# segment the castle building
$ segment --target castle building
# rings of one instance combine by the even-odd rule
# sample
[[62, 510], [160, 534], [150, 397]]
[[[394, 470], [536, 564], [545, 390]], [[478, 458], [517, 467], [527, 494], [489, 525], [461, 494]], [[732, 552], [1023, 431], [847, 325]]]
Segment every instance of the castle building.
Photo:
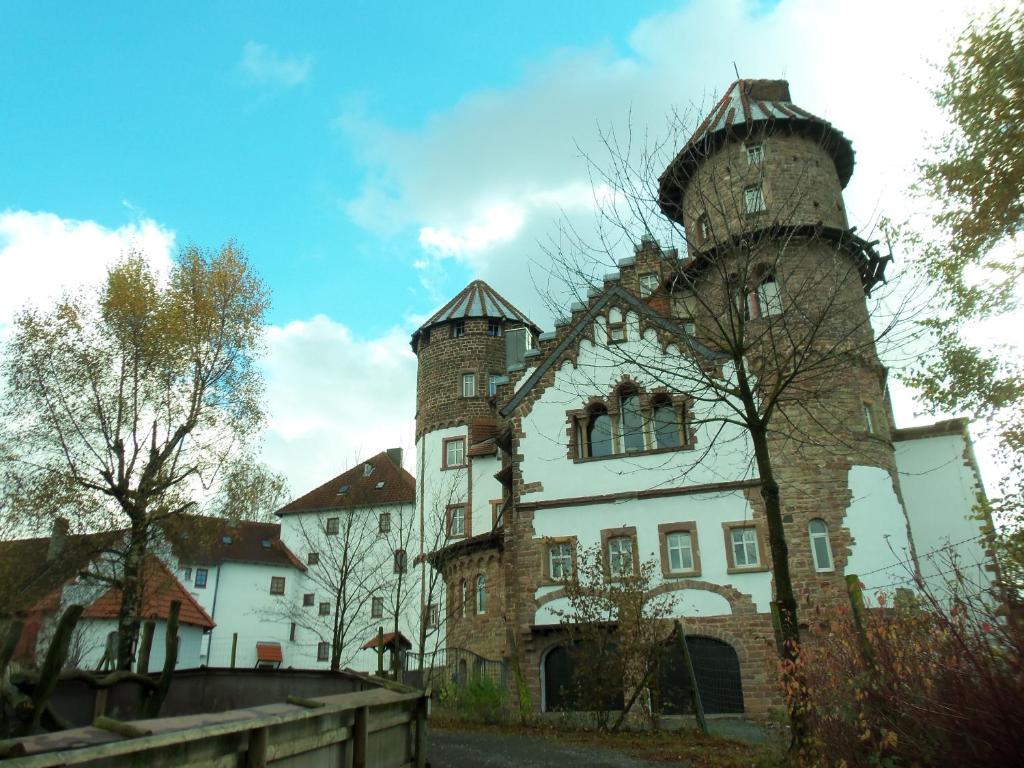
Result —
[[[781, 491], [783, 541], [803, 630], [812, 633], [846, 597], [844, 576], [858, 573], [868, 593], [912, 585], [915, 574], [936, 578], [942, 569], [930, 555], [949, 543], [981, 582], [990, 579], [982, 531], [969, 514], [982, 488], [963, 420], [904, 430], [897, 429], [865, 299], [883, 281], [887, 259], [850, 227], [841, 193], [853, 173], [851, 141], [827, 122], [793, 104], [785, 81], [741, 80], [733, 83], [659, 179], [659, 206], [685, 232], [685, 253], [662, 248], [649, 235], [546, 334], [486, 283], [475, 280], [417, 330], [411, 340], [418, 359], [416, 431], [417, 503], [428, 559], [444, 579], [423, 601], [445, 606], [447, 647], [515, 661], [539, 710], [562, 707], [570, 664], [562, 621], [572, 610], [564, 586], [583, 552], [600, 552], [610, 580], [652, 561], [659, 571], [655, 591], [674, 596], [709, 711], [763, 713], [781, 700], [773, 672], [777, 651], [771, 604], [779, 598], [771, 567], [773, 552], [765, 513], [763, 466]], [[775, 411], [760, 442], [743, 421], [769, 402]], [[754, 399], [743, 402], [740, 377]]]

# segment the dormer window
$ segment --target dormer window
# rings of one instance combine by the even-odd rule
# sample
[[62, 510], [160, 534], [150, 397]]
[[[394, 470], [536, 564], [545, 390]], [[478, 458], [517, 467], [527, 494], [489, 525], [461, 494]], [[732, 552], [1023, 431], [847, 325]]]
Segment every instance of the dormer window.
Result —
[[374, 468], [371, 463], [365, 463], [364, 466], [363, 476], [368, 477], [372, 475]]
[[626, 329], [621, 310], [617, 308], [611, 308], [608, 315], [607, 330], [608, 343], [616, 344], [626, 341]]
[[339, 488], [337, 495], [342, 495], [347, 494], [347, 493], [349, 489], [349, 485], [348, 484], [344, 484], [339, 487]]
[[378, 481], [375, 486], [376, 489], [379, 490], [383, 489], [385, 486], [385, 481]]
[[227, 545], [228, 545], [232, 544], [233, 540], [232, 536], [228, 535], [224, 535], [223, 537], [222, 535], [222, 544]]
[[451, 328], [451, 338], [459, 338], [465, 336], [465, 326], [464, 321], [460, 320], [452, 321]]
[[653, 294], [657, 289], [659, 285], [659, 279], [657, 274], [652, 273], [640, 275], [639, 280], [640, 294], [641, 298], [646, 298]]
[[763, 151], [763, 145], [759, 143], [755, 144], [750, 144], [746, 145], [746, 149], [747, 165], [760, 165], [763, 161], [764, 156]]
[[502, 333], [501, 321], [494, 319], [489, 319], [488, 322], [487, 335], [490, 337], [500, 337]]

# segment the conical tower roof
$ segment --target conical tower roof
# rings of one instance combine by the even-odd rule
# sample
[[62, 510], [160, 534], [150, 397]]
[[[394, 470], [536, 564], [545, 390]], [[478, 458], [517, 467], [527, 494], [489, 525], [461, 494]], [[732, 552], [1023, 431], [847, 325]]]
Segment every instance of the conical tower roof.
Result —
[[412, 342], [414, 348], [421, 332], [435, 325], [466, 318], [483, 318], [503, 320], [507, 322], [518, 322], [530, 328], [537, 334], [542, 330], [483, 280], [474, 280], [426, 321], [413, 335]]
[[659, 179], [659, 202], [663, 212], [671, 218], [679, 220], [679, 206], [686, 187], [700, 163], [731, 137], [741, 140], [766, 127], [784, 126], [821, 142], [834, 159], [841, 186], [845, 188], [853, 173], [854, 152], [850, 141], [829, 123], [792, 103], [787, 80], [741, 80], [732, 83]]

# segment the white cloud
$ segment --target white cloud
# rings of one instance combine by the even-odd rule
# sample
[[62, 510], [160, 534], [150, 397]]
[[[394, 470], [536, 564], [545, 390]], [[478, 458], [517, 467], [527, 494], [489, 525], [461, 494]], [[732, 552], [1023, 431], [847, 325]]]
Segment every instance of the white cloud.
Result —
[[252, 82], [263, 85], [275, 85], [290, 87], [300, 84], [308, 79], [312, 66], [312, 57], [308, 55], [300, 57], [281, 55], [267, 46], [250, 40], [244, 45], [240, 65], [241, 69]]
[[285, 473], [294, 497], [308, 491], [365, 458], [390, 447], [401, 447], [407, 452], [407, 468], [412, 466], [416, 376], [416, 360], [409, 346], [409, 334], [397, 328], [378, 338], [360, 340], [350, 329], [320, 314], [308, 321], [297, 321], [267, 329], [267, 351], [262, 363], [265, 373], [269, 422], [263, 454], [270, 466]]
[[170, 265], [175, 239], [174, 233], [151, 219], [145, 219], [113, 229], [107, 228], [95, 222], [62, 218], [52, 213], [8, 210], [0, 213], [0, 310], [0, 330], [8, 325], [17, 311], [28, 304], [44, 307], [58, 299], [64, 292], [102, 281], [107, 268], [121, 256], [133, 250], [144, 253], [159, 272], [166, 272]]

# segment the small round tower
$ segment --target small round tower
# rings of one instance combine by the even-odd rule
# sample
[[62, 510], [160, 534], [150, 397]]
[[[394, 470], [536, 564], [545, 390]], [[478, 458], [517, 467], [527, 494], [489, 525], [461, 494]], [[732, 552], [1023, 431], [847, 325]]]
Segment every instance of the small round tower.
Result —
[[494, 418], [494, 411], [489, 401], [494, 392], [494, 379], [505, 375], [509, 363], [522, 362], [522, 353], [532, 347], [540, 329], [484, 281], [475, 280], [439, 310], [412, 335], [411, 345], [418, 358], [417, 385], [416, 438], [440, 429], [468, 425], [480, 419]]

